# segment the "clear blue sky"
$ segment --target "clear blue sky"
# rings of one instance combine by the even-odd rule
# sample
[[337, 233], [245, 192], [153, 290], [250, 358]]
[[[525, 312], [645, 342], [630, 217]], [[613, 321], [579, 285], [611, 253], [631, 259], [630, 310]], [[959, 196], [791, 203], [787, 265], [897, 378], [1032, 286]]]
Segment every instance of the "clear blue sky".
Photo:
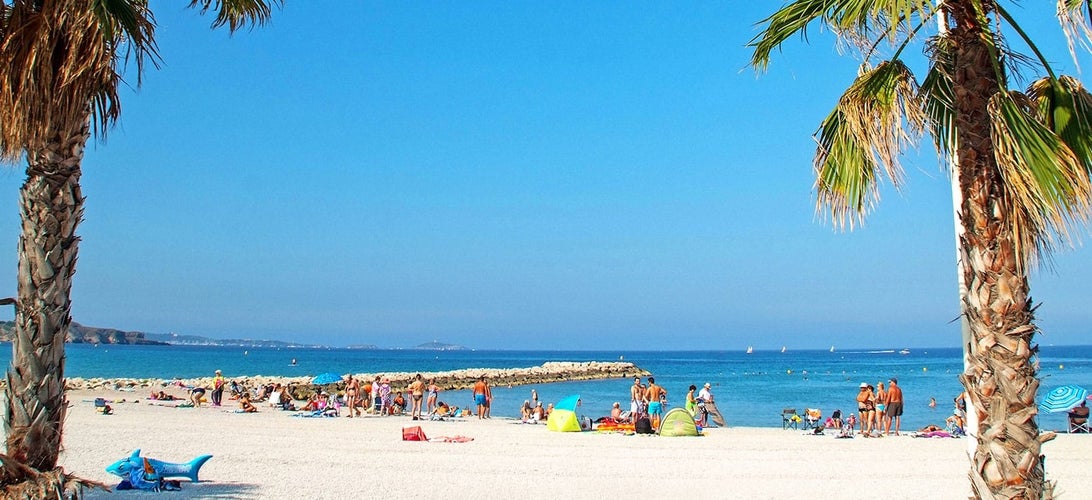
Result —
[[[295, 340], [337, 345], [409, 346], [434, 339], [479, 348], [702, 349], [953, 346], [958, 345], [956, 273], [950, 186], [927, 144], [907, 157], [908, 182], [901, 193], [884, 186], [883, 199], [864, 228], [846, 234], [815, 218], [811, 135], [855, 74], [857, 61], [839, 55], [830, 34], [812, 31], [811, 46], [791, 41], [763, 76], [747, 68], [747, 42], [778, 2], [723, 2], [697, 5], [560, 2], [424, 2], [408, 6], [383, 2], [291, 2], [264, 28], [229, 36], [177, 2], [157, 1], [154, 5], [163, 67], [148, 72], [140, 90], [123, 90], [123, 118], [107, 139], [88, 148], [81, 181], [87, 200], [73, 300], [73, 318], [86, 325], [164, 333]], [[1092, 271], [1087, 248], [1055, 255], [1055, 270], [1038, 270], [1031, 279], [1045, 344], [1088, 343]], [[18, 193], [25, 169], [19, 164], [0, 173], [0, 279], [15, 294]], [[1061, 70], [1075, 72], [1050, 8], [1018, 11]]]

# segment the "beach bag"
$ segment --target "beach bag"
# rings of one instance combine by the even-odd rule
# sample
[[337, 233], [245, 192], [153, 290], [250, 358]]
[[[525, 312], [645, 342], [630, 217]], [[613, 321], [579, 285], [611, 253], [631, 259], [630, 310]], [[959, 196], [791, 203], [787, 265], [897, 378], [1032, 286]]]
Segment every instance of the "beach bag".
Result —
[[635, 424], [635, 432], [639, 434], [653, 434], [653, 431], [650, 419], [643, 416], [638, 419]]
[[406, 427], [402, 429], [402, 441], [428, 441], [428, 439], [420, 426], [415, 426], [411, 427]]

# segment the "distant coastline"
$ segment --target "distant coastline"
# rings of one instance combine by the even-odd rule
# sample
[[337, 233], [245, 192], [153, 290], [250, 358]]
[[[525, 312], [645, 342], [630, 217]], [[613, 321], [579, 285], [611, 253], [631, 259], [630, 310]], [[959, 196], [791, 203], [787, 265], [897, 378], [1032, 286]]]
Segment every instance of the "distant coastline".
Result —
[[[332, 347], [324, 345], [272, 340], [234, 339], [218, 339], [193, 335], [151, 333], [136, 331], [125, 331], [107, 328], [89, 327], [73, 322], [69, 329], [66, 341], [72, 343], [123, 345], [168, 345], [263, 348], [314, 349], [327, 349]], [[346, 349], [361, 349], [370, 350], [393, 349], [428, 350], [447, 351], [468, 350], [464, 346], [442, 343], [434, 340], [416, 346], [384, 348], [371, 344], [359, 344], [347, 346]], [[11, 342], [15, 326], [14, 321], [0, 321], [0, 342]]]

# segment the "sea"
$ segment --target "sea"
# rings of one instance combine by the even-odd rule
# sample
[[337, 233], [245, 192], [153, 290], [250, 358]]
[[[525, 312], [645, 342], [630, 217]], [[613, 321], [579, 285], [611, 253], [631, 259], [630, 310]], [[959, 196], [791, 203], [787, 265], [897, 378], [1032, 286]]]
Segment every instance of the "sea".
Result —
[[[904, 430], [914, 430], [929, 424], [942, 425], [954, 408], [953, 400], [962, 390], [958, 377], [962, 370], [962, 356], [959, 347], [917, 348], [906, 351], [882, 349], [753, 351], [638, 351], [612, 350], [590, 351], [451, 350], [376, 350], [333, 348], [257, 348], [206, 346], [155, 346], [67, 344], [65, 376], [89, 378], [183, 378], [210, 377], [220, 368], [228, 380], [257, 375], [294, 377], [311, 376], [324, 372], [345, 373], [422, 372], [483, 368], [520, 368], [537, 366], [550, 361], [628, 361], [650, 372], [668, 392], [668, 407], [683, 406], [689, 386], [710, 383], [715, 399], [729, 426], [782, 427], [782, 410], [795, 408], [802, 416], [806, 408], [820, 408], [824, 418], [839, 408], [845, 416], [856, 411], [855, 398], [860, 383], [876, 384], [895, 377], [905, 393]], [[593, 418], [608, 414], [614, 401], [627, 408], [632, 378], [566, 382], [494, 388], [493, 417], [514, 419], [534, 389], [543, 402], [553, 402], [574, 394], [580, 395], [582, 413]], [[1040, 399], [1052, 388], [1072, 383], [1092, 390], [1092, 346], [1042, 346], [1039, 353]], [[1065, 413], [1040, 413], [1040, 428], [1059, 430], [1066, 428]], [[469, 391], [442, 391], [440, 399], [452, 405], [465, 406], [473, 403]], [[10, 345], [0, 345], [0, 362], [9, 367], [11, 356]]]

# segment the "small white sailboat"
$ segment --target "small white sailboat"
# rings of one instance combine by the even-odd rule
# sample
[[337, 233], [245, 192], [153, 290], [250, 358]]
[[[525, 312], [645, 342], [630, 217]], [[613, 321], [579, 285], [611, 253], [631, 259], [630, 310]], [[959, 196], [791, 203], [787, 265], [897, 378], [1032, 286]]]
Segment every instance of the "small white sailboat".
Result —
[[831, 345], [833, 346], [831, 346], [829, 351], [832, 353], [836, 352], [835, 351], [835, 346]]
[[746, 354], [752, 354], [753, 352], [753, 348], [752, 346], [748, 346], [748, 347], [746, 350]]
[[780, 352], [783, 353], [787, 352], [786, 351], [786, 347], [784, 346], [783, 345]]

